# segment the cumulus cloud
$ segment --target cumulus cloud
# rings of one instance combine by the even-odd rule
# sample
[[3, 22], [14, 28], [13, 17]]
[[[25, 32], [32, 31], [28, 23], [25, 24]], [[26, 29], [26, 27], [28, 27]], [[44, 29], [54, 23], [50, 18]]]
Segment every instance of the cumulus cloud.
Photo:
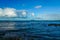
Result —
[[17, 12], [18, 17], [23, 18], [27, 16], [28, 12], [25, 10], [16, 10]]
[[12, 8], [5, 8], [4, 11], [4, 15], [8, 17], [13, 17], [17, 16], [16, 13], [16, 9]]
[[27, 11], [25, 10], [17, 10], [13, 8], [3, 8], [5, 9], [0, 8], [0, 17], [19, 17], [17, 16], [22, 17], [28, 16], [27, 15]]
[[26, 14], [26, 11], [22, 11], [22, 15], [25, 16], [26, 16], [27, 12]]
[[16, 11], [16, 9], [12, 8], [3, 8], [5, 9], [0, 8], [0, 17], [16, 17], [17, 16]]
[[34, 17], [36, 15], [33, 13], [30, 14]]
[[38, 9], [42, 7], [42, 5], [39, 5], [34, 7], [37, 9]]
[[4, 16], [3, 11], [2, 7], [1, 9], [0, 7], [0, 16]]

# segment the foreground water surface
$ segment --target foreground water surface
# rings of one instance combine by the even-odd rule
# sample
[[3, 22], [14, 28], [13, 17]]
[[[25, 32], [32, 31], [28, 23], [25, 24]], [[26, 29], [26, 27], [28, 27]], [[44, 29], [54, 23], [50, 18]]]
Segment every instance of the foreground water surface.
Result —
[[[0, 21], [0, 33], [6, 33], [2, 36], [5, 37], [21, 37], [25, 39], [23, 40], [33, 40], [31, 39], [38, 40], [60, 40], [60, 26], [59, 25], [55, 26], [57, 25], [53, 26], [55, 25], [51, 26], [48, 25], [50, 24], [60, 24], [60, 21]], [[0, 36], [1, 36], [1, 35], [0, 34]]]

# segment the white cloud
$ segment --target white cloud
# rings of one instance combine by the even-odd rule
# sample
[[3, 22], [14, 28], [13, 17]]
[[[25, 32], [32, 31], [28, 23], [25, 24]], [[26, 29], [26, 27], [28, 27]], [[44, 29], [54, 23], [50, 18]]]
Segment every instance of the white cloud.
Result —
[[22, 11], [22, 15], [25, 16], [26, 16], [27, 12], [26, 14], [26, 11]]
[[4, 11], [4, 15], [8, 17], [16, 17], [17, 16], [16, 13], [16, 9], [12, 8], [5, 8]]
[[[33, 18], [41, 20], [60, 20], [60, 14], [41, 14], [35, 15], [35, 13], [33, 12], [30, 14], [29, 15], [27, 10], [17, 10], [13, 8], [3, 8], [5, 9], [0, 8], [0, 17], [18, 17], [19, 15], [20, 18], [18, 19], [23, 18], [25, 18], [27, 15], [28, 19], [30, 15], [31, 17], [29, 18], [32, 18], [33, 20]], [[41, 8], [38, 6], [36, 6], [36, 8]], [[17, 12], [18, 12], [18, 13], [17, 14]], [[3, 19], [4, 18], [2, 18], [2, 19]]]
[[39, 5], [34, 7], [37, 9], [38, 9], [42, 7], [42, 5]]
[[23, 18], [29, 15], [26, 14], [28, 14], [27, 10], [15, 10], [17, 11], [17, 15], [20, 17], [24, 17]]
[[5, 9], [0, 8], [0, 17], [16, 17], [17, 16], [16, 11], [16, 9], [12, 8], [3, 8]]
[[34, 17], [36, 15], [33, 13], [30, 14]]
[[1, 9], [0, 7], [0, 17], [3, 16], [4, 16], [3, 11], [2, 7]]

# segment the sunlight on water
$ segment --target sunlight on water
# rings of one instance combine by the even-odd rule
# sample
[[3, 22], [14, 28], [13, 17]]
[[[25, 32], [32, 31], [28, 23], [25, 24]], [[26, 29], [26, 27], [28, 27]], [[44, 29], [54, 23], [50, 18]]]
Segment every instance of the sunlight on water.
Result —
[[8, 30], [15, 29], [15, 23], [13, 22], [0, 22], [0, 29], [3, 30]]

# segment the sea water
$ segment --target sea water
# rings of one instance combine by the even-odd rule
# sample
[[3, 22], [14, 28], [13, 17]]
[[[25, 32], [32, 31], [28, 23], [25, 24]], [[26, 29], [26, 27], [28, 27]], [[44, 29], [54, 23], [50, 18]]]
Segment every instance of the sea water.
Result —
[[[23, 40], [60, 40], [60, 26], [48, 26], [48, 24], [60, 24], [60, 21], [0, 21], [0, 33], [3, 32], [1, 33], [6, 33], [2, 36], [6, 38], [7, 37], [21, 37], [25, 39]], [[14, 30], [15, 30], [15, 31], [14, 32]]]

